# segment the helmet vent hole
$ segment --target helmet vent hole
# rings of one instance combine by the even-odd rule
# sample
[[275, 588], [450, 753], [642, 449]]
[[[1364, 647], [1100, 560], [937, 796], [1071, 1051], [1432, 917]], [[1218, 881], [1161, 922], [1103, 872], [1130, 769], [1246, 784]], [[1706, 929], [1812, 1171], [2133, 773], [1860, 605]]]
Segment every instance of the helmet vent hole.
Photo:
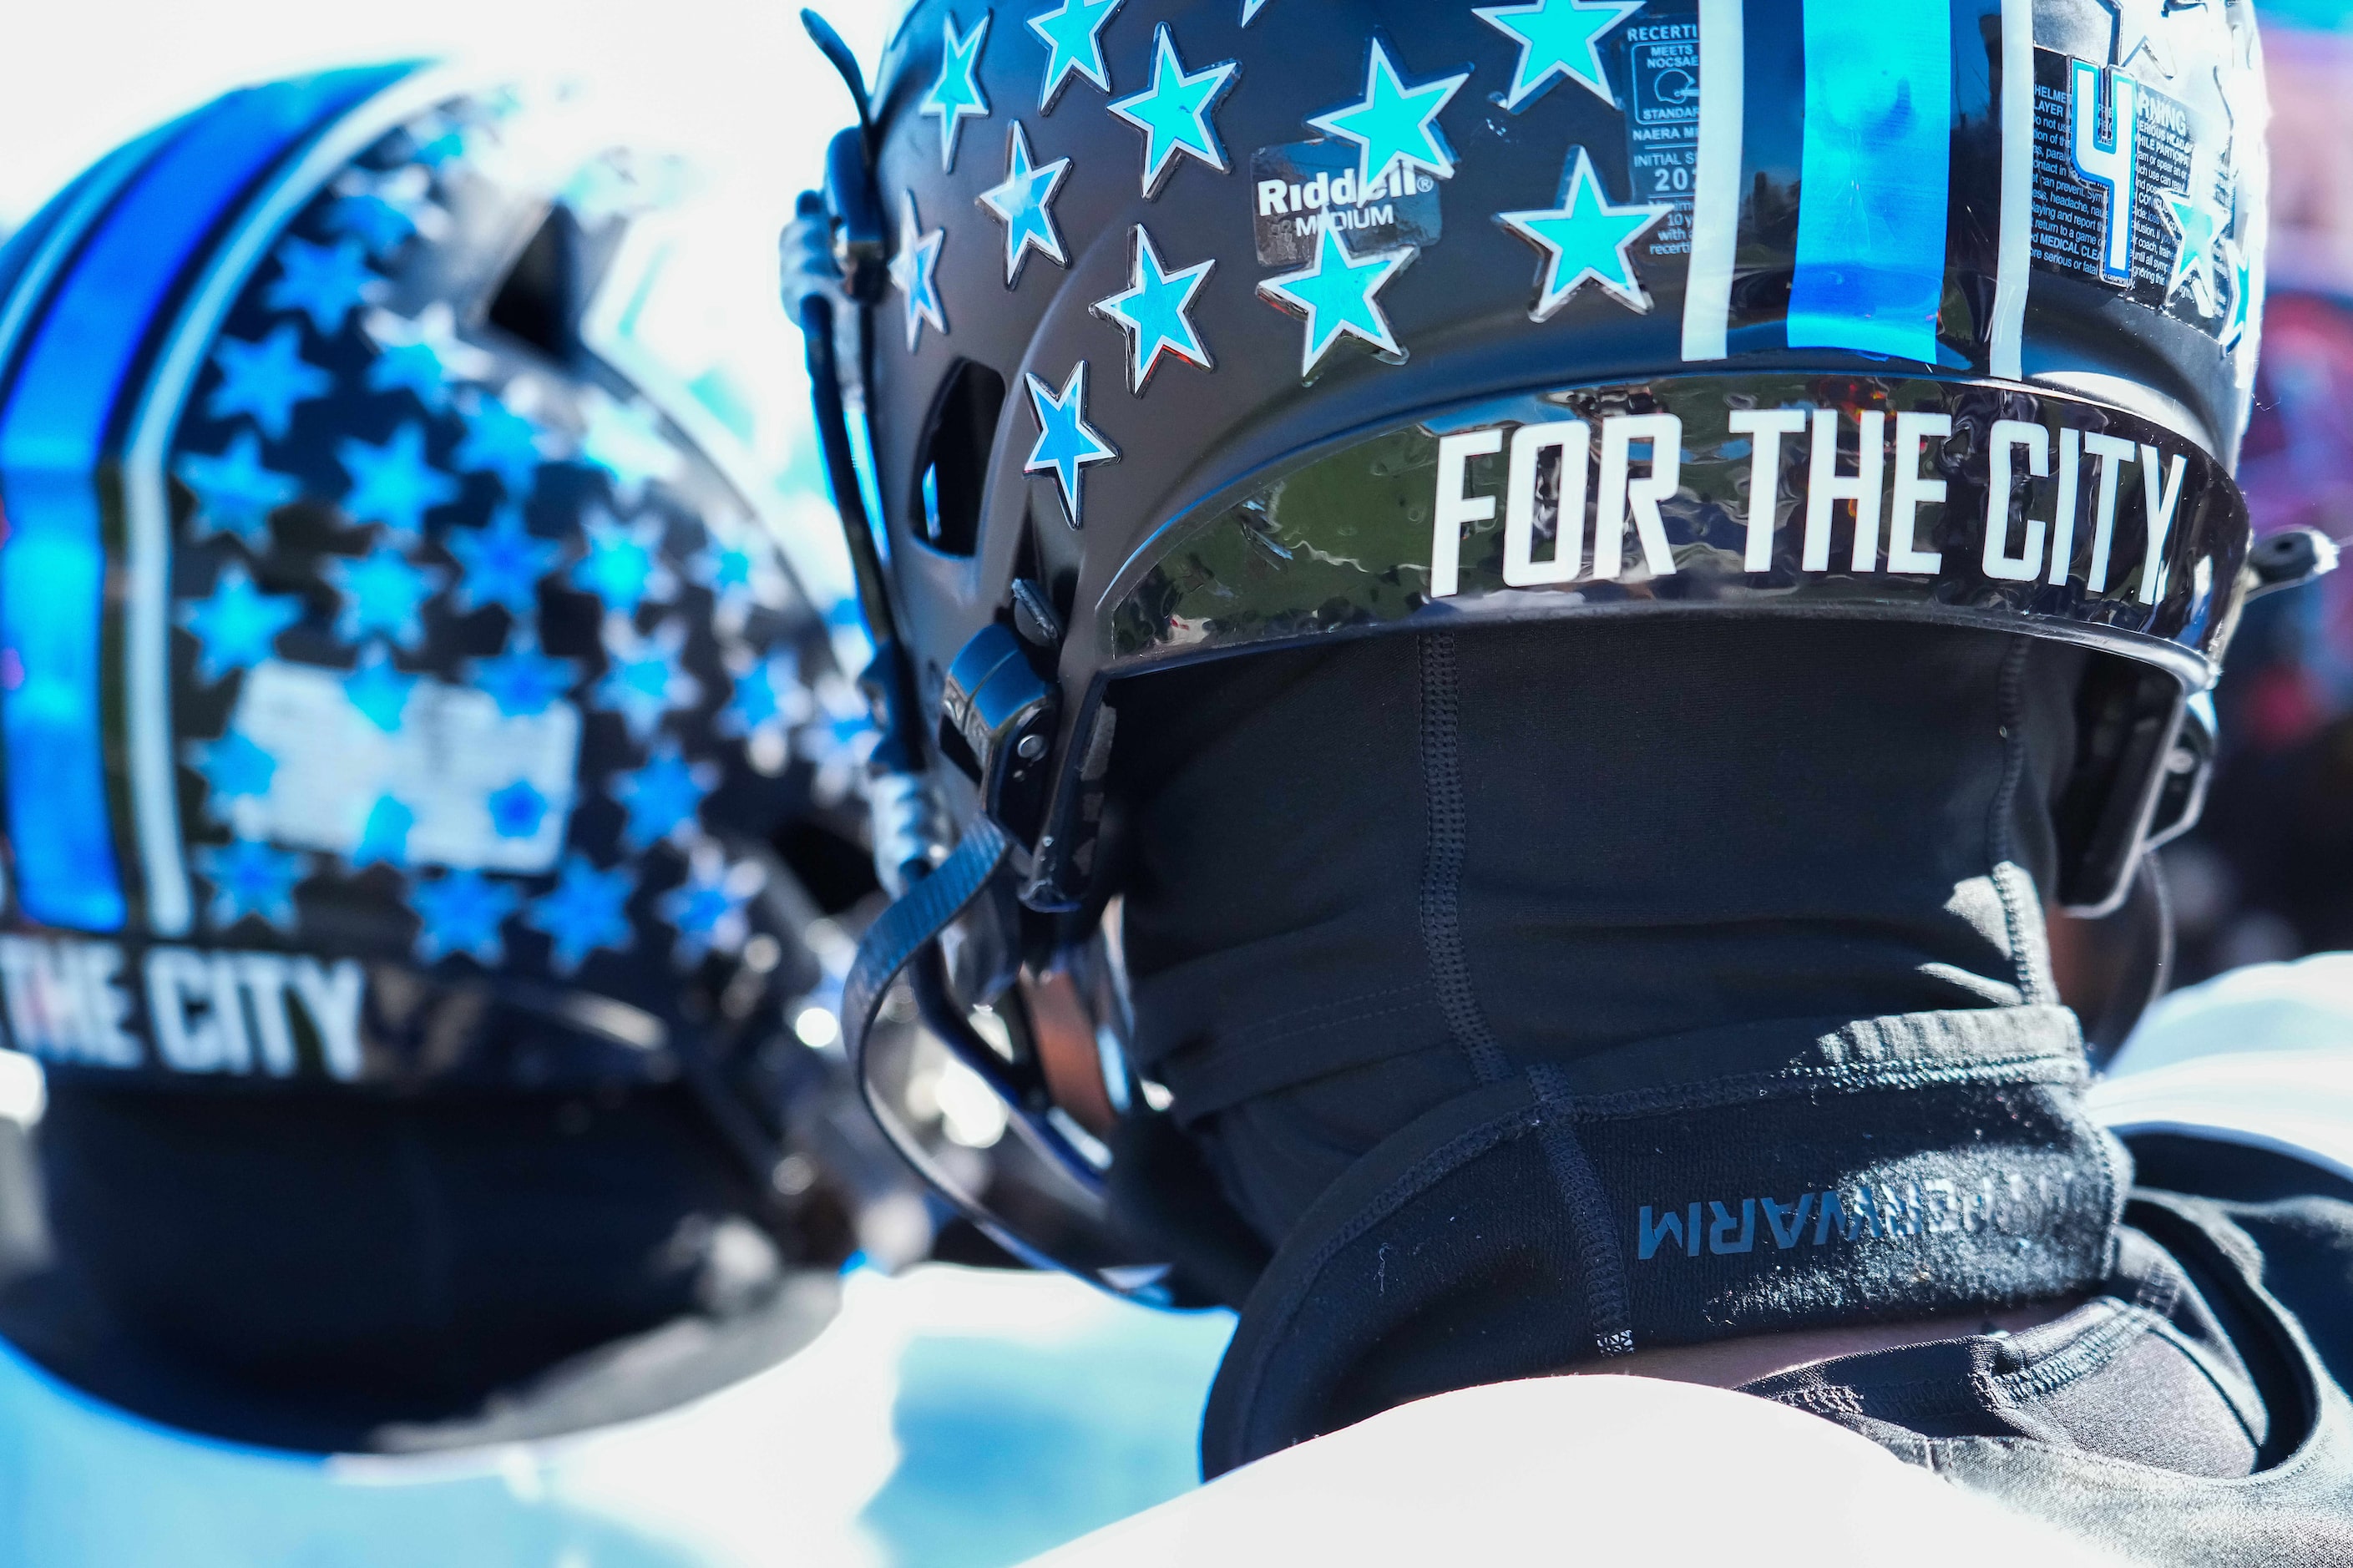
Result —
[[969, 557], [976, 552], [987, 465], [1006, 394], [1004, 377], [985, 365], [965, 360], [952, 373], [938, 402], [917, 469], [917, 492], [911, 509], [920, 538], [944, 554]]
[[555, 360], [571, 359], [574, 344], [570, 303], [574, 294], [575, 236], [569, 210], [559, 206], [552, 211], [524, 247], [493, 297], [487, 314], [489, 322]]

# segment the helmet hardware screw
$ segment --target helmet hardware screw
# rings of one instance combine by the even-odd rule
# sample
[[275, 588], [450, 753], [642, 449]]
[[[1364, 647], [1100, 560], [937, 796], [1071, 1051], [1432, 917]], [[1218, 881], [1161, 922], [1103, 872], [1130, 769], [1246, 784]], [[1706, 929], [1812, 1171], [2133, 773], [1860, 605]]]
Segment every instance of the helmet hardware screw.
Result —
[[1059, 647], [1065, 632], [1061, 622], [1041, 585], [1030, 579], [1018, 578], [1011, 584], [1015, 629], [1023, 639], [1035, 647], [1050, 651]]

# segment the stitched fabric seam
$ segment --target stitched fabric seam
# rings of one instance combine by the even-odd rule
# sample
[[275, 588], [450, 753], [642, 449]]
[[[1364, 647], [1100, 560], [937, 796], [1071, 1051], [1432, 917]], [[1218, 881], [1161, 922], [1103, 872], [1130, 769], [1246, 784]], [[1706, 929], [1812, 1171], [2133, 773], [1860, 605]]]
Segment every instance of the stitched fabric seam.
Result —
[[1989, 1391], [2006, 1403], [2020, 1406], [2058, 1392], [2112, 1363], [2131, 1343], [2159, 1327], [2159, 1321], [2138, 1307], [2121, 1305], [2105, 1321], [2094, 1325], [2074, 1342], [2011, 1373], [1992, 1375], [1986, 1380]]
[[1603, 1357], [1630, 1353], [1635, 1347], [1630, 1311], [1630, 1297], [1620, 1239], [1610, 1214], [1608, 1194], [1576, 1133], [1571, 1114], [1575, 1103], [1556, 1066], [1545, 1063], [1529, 1068], [1528, 1075], [1544, 1113], [1539, 1140], [1577, 1235], [1593, 1342]]
[[1737, 1103], [1796, 1098], [1820, 1090], [1852, 1094], [1884, 1089], [2010, 1084], [2019, 1086], [2073, 1084], [2082, 1077], [2081, 1064], [2036, 1056], [1972, 1062], [1942, 1068], [1905, 1068], [1881, 1070], [1841, 1068], [1798, 1068], [1726, 1079], [1712, 1084], [1679, 1089], [1640, 1089], [1583, 1098], [1576, 1101], [1575, 1120], [1585, 1121], [1714, 1108]]
[[2026, 637], [2019, 637], [2005, 655], [1999, 678], [1998, 719], [2003, 742], [2003, 769], [1989, 808], [1987, 832], [1991, 859], [1989, 875], [2003, 910], [2013, 976], [2022, 999], [2031, 1005], [2051, 1002], [2041, 969], [2030, 949], [2027, 921], [2020, 905], [2015, 876], [2008, 874], [2018, 867], [2011, 833], [2011, 814], [2026, 767], [2026, 739], [2022, 710], [2025, 662], [2030, 649]]
[[1496, 1083], [1508, 1076], [1509, 1067], [1477, 1004], [1464, 952], [1459, 921], [1461, 881], [1467, 830], [1461, 768], [1457, 678], [1454, 638], [1451, 633], [1435, 633], [1419, 638], [1419, 745], [1426, 799], [1426, 849], [1419, 907], [1422, 939], [1433, 985], [1451, 1032], [1482, 1085]]

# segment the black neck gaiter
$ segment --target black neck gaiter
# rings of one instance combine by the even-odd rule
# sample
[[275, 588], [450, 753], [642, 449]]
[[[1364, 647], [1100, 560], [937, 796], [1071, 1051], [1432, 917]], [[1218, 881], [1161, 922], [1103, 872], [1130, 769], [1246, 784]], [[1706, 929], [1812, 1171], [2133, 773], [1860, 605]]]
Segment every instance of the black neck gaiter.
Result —
[[1396, 637], [1154, 677], [1122, 693], [1121, 786], [1134, 828], [1124, 917], [1140, 1054], [1234, 1208], [1273, 1247], [1213, 1394], [1203, 1445], [1211, 1474], [1428, 1392], [1542, 1373], [1641, 1347], [2061, 1297], [2101, 1277], [2125, 1186], [2121, 1151], [2081, 1112], [2081, 1045], [2051, 983], [2040, 899], [2054, 858], [2050, 805], [2072, 762], [2080, 652], [1981, 633], [1889, 625], [1679, 619]]

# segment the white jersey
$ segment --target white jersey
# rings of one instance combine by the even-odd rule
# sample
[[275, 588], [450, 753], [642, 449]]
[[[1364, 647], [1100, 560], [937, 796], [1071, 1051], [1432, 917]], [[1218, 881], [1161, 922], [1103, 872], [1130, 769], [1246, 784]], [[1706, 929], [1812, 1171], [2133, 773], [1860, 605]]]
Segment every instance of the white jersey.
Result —
[[2284, 1152], [2353, 1179], [2353, 953], [2325, 953], [2292, 963], [2251, 965], [2162, 998], [2152, 1006], [2090, 1095], [2094, 1115], [2121, 1133], [2169, 1131]]
[[1010, 1563], [1193, 1487], [1200, 1407], [1232, 1323], [1229, 1313], [1163, 1314], [1114, 1300], [1061, 1276], [925, 1266], [895, 1279], [865, 1270], [847, 1278], [840, 1314], [800, 1353], [707, 1397], [649, 1418], [548, 1439], [397, 1458], [293, 1455], [208, 1440], [141, 1421], [58, 1382], [0, 1343], [0, 1563], [50, 1568], [672, 1568], [859, 1567], [902, 1563]]
[[[1174, 1568], [1177, 1565], [1345, 1563], [1351, 1568], [1536, 1561], [1781, 1564], [1798, 1568], [1862, 1568], [1863, 1564], [2084, 1564], [2111, 1562], [2094, 1548], [1905, 1463], [1857, 1434], [1810, 1415], [1730, 1391], [1642, 1378], [1588, 1375], [1530, 1380], [1439, 1394], [1272, 1456], [1039, 1560], [1034, 1568]], [[2253, 966], [2167, 997], [2154, 1006], [2090, 1095], [2094, 1114], [2117, 1132], [2169, 1131], [2276, 1150], [2353, 1178], [2353, 954], [2327, 954], [2294, 963]]]

